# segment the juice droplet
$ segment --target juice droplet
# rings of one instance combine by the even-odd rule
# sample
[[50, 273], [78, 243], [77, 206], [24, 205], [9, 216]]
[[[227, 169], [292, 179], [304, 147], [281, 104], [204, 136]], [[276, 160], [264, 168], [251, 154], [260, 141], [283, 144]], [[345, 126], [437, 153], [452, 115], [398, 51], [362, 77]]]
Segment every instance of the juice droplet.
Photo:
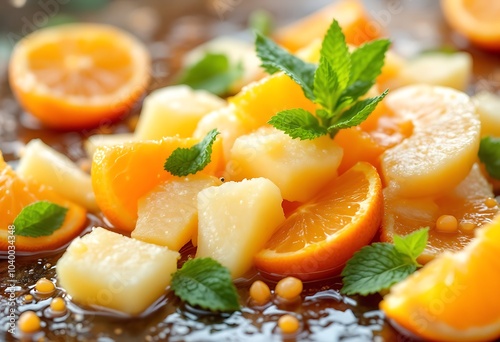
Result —
[[294, 316], [289, 314], [284, 314], [286, 315], [281, 316], [278, 321], [278, 326], [281, 330], [283, 333], [288, 334], [296, 333], [300, 326], [300, 323], [298, 319]]
[[458, 228], [458, 222], [455, 216], [451, 215], [442, 215], [437, 219], [436, 224], [436, 230], [440, 231], [441, 232], [450, 233], [457, 232]]
[[488, 208], [493, 208], [497, 206], [498, 204], [498, 202], [493, 198], [487, 198], [484, 203]]
[[19, 330], [24, 333], [33, 333], [41, 329], [41, 322], [39, 317], [37, 316], [35, 312], [31, 311], [24, 311], [20, 316], [17, 323]]
[[43, 294], [48, 294], [52, 293], [55, 289], [55, 286], [53, 282], [45, 278], [40, 278], [37, 282], [35, 286], [35, 290], [40, 293]]

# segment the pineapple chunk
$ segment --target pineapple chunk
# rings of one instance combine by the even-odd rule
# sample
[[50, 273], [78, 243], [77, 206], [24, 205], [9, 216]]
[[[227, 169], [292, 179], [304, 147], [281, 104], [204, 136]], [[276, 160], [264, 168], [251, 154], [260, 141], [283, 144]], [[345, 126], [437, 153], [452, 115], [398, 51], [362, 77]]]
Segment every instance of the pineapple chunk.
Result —
[[85, 172], [66, 156], [55, 150], [38, 139], [34, 139], [27, 144], [24, 150], [16, 171], [19, 176], [24, 179], [31, 179], [41, 184], [51, 186], [59, 195], [85, 207], [89, 210], [95, 212], [99, 211], [92, 188], [90, 175]]
[[264, 178], [257, 178], [249, 180], [244, 180], [240, 182], [227, 182], [217, 187], [212, 187], [202, 190], [198, 195], [198, 213], [199, 219], [197, 257], [210, 257], [218, 261], [229, 269], [233, 278], [241, 276], [252, 267], [254, 255], [262, 249], [276, 229], [285, 219], [281, 205], [282, 199], [278, 187], [269, 180]]
[[240, 136], [249, 133], [249, 129], [241, 117], [235, 114], [236, 108], [231, 105], [212, 112], [203, 117], [198, 123], [197, 127], [193, 134], [193, 138], [203, 139], [209, 131], [215, 128], [220, 132], [222, 138], [222, 142], [225, 160], [229, 159], [230, 152], [235, 140]]
[[500, 137], [500, 96], [489, 92], [484, 91], [479, 93], [472, 98], [474, 103], [476, 107], [477, 113], [479, 114], [481, 123], [481, 136], [489, 136]]
[[453, 54], [443, 53], [432, 53], [424, 54], [409, 62], [401, 71], [399, 75], [402, 85], [406, 85], [423, 83], [425, 84], [436, 85], [454, 88], [458, 90], [465, 91], [472, 74], [472, 58], [468, 53], [464, 52], [451, 53]]
[[146, 242], [165, 246], [172, 250], [178, 251], [197, 234], [198, 221], [197, 200], [197, 196], [200, 191], [208, 187], [222, 184], [219, 179], [215, 177], [206, 175], [196, 175], [180, 179], [170, 180], [158, 186], [139, 201], [138, 206], [138, 218], [135, 230], [130, 234], [134, 238]]
[[235, 142], [231, 151], [231, 156], [227, 164], [226, 173], [230, 180], [240, 180], [246, 178], [264, 177], [270, 179], [280, 188], [283, 198], [289, 201], [305, 202], [315, 195], [318, 191], [336, 176], [336, 172], [343, 155], [342, 149], [333, 140], [326, 136], [311, 140], [305, 140], [293, 139], [282, 132], [271, 127], [263, 127], [253, 133], [239, 137]]
[[161, 296], [170, 282], [171, 274], [177, 270], [177, 261], [180, 256], [178, 252], [171, 251], [166, 248], [135, 240], [101, 228], [95, 228], [92, 232], [80, 238], [75, 238], [57, 264], [57, 275], [61, 285], [75, 301], [84, 305], [105, 307], [131, 315], [137, 315], [143, 312]]
[[191, 137], [199, 120], [206, 114], [214, 110], [224, 107], [227, 103], [218, 97], [204, 90], [192, 90], [190, 87], [183, 85], [171, 86], [156, 90], [146, 97], [140, 117], [135, 132], [136, 139], [160, 139], [167, 136]]
[[95, 151], [99, 146], [109, 146], [116, 145], [135, 140], [134, 134], [130, 133], [121, 133], [119, 134], [98, 134], [90, 136], [84, 143], [84, 147], [87, 154], [91, 159]]

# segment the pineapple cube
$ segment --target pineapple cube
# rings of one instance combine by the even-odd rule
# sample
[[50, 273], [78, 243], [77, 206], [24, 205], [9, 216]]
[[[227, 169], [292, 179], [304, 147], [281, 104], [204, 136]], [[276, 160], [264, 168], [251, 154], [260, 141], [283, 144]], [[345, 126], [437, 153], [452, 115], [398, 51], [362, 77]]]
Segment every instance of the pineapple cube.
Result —
[[135, 132], [136, 139], [159, 139], [169, 136], [191, 137], [199, 120], [206, 114], [214, 110], [224, 107], [227, 103], [218, 97], [204, 90], [192, 90], [190, 87], [183, 85], [162, 88], [155, 91], [146, 97], [140, 117]]
[[208, 187], [220, 185], [220, 180], [216, 177], [205, 175], [195, 175], [179, 179], [170, 180], [159, 185], [139, 201], [138, 206], [138, 218], [136, 227], [130, 235], [134, 238], [146, 242], [155, 244], [165, 246], [172, 250], [178, 251], [197, 234], [198, 223], [197, 196], [200, 191]]
[[198, 248], [196, 257], [210, 257], [218, 261], [229, 269], [233, 278], [241, 276], [252, 267], [254, 255], [261, 250], [277, 228], [285, 219], [281, 205], [282, 199], [278, 187], [269, 180], [264, 178], [256, 178], [249, 180], [244, 180], [240, 182], [227, 182], [217, 187], [210, 187], [201, 191], [198, 195]]
[[335, 177], [343, 155], [343, 150], [333, 140], [326, 136], [311, 140], [305, 140], [293, 139], [282, 132], [271, 127], [263, 127], [253, 133], [237, 138], [231, 151], [231, 156], [226, 167], [226, 174], [230, 180], [240, 180], [246, 178], [264, 177], [269, 179], [279, 187], [283, 198], [289, 201], [305, 202], [314, 196], [318, 191]]
[[38, 139], [34, 139], [27, 144], [22, 154], [16, 171], [19, 176], [24, 179], [31, 179], [41, 184], [51, 186], [59, 195], [87, 208], [89, 210], [95, 212], [99, 210], [93, 193], [90, 175], [86, 173], [81, 169], [71, 160], [66, 156], [47, 145]]
[[177, 269], [177, 261], [180, 256], [178, 252], [171, 251], [166, 248], [150, 244], [120, 235], [102, 228], [95, 228], [92, 232], [80, 238], [75, 238], [57, 264], [57, 275], [61, 285], [73, 299], [75, 302], [90, 306], [98, 306], [122, 312], [131, 315], [137, 315], [143, 312], [161, 296], [170, 282], [171, 276]]
[[487, 136], [500, 137], [500, 96], [490, 92], [483, 91], [475, 95], [473, 98], [472, 98], [476, 107], [476, 110], [480, 117], [481, 125], [481, 136]]
[[236, 108], [232, 105], [230, 105], [205, 115], [199, 122], [193, 134], [193, 137], [202, 140], [209, 131], [215, 128], [220, 132], [222, 138], [222, 142], [225, 160], [229, 159], [230, 152], [235, 140], [240, 136], [249, 133], [250, 131], [248, 127], [241, 117], [235, 114]]
[[91, 159], [98, 146], [111, 146], [120, 144], [135, 140], [134, 134], [130, 133], [120, 133], [118, 134], [96, 134], [89, 137], [87, 139], [84, 143], [84, 147], [87, 154]]

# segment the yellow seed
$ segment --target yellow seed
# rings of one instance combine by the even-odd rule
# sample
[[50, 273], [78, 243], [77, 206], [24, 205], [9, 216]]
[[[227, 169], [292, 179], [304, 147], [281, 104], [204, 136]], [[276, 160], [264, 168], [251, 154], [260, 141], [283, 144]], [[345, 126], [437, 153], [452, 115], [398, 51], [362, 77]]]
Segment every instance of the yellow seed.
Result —
[[493, 208], [497, 206], [498, 204], [498, 202], [493, 198], [487, 198], [484, 203], [488, 208]]
[[249, 292], [250, 296], [254, 302], [255, 301], [258, 305], [263, 305], [269, 301], [271, 296], [271, 292], [269, 286], [265, 283], [259, 280], [256, 280], [251, 286]]
[[458, 222], [455, 216], [451, 215], [442, 215], [437, 219], [436, 224], [436, 230], [443, 232], [449, 233], [456, 232], [458, 228]]
[[459, 224], [459, 228], [464, 231], [466, 232], [470, 232], [474, 230], [476, 227], [476, 226], [473, 222], [462, 220]]
[[278, 326], [281, 330], [283, 333], [288, 334], [295, 333], [299, 328], [300, 324], [297, 318], [296, 317], [289, 314], [284, 314], [286, 315], [281, 316], [278, 321]]
[[50, 293], [54, 291], [55, 290], [55, 286], [52, 281], [49, 280], [45, 278], [42, 278], [38, 280], [35, 286], [36, 291], [42, 293]]
[[276, 294], [281, 297], [289, 300], [294, 299], [300, 295], [303, 289], [303, 284], [301, 280], [294, 277], [287, 277], [280, 280], [277, 284], [275, 290]]
[[62, 312], [66, 311], [66, 304], [63, 298], [59, 297], [53, 298], [50, 304], [50, 308], [55, 312]]
[[40, 330], [40, 319], [36, 314], [35, 312], [31, 311], [24, 311], [20, 316], [17, 323], [19, 330], [24, 333], [33, 333], [39, 330]]
[[24, 301], [25, 303], [29, 303], [32, 302], [33, 298], [34, 297], [30, 294], [26, 294], [24, 297]]

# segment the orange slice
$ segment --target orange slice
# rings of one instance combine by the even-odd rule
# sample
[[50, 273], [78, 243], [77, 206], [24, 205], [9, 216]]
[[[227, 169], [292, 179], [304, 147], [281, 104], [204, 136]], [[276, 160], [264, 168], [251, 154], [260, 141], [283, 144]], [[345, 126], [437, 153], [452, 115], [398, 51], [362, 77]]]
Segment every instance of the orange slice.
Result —
[[131, 107], [146, 89], [149, 80], [150, 58], [146, 49], [141, 42], [125, 32], [109, 26], [94, 24], [70, 24], [39, 30], [21, 40], [14, 49], [9, 66], [9, 78], [11, 87], [24, 109], [36, 117], [47, 126], [59, 129], [73, 129], [105, 124], [128, 112]]
[[500, 22], [498, 19], [500, 16], [500, 5], [497, 1], [481, 0], [441, 0], [441, 5], [445, 18], [452, 28], [466, 36], [469, 40], [477, 45], [487, 49], [496, 50], [500, 49]]
[[[391, 242], [394, 234], [401, 235], [406, 235], [422, 227], [430, 227], [427, 249], [418, 258], [420, 263], [426, 263], [445, 251], [459, 251], [473, 239], [475, 229], [491, 222], [498, 212], [498, 206], [488, 206], [488, 198], [494, 198], [491, 186], [482, 174], [477, 163], [466, 178], [454, 189], [436, 198], [425, 197], [408, 199], [400, 197], [389, 188], [384, 189], [384, 202], [385, 208], [381, 236], [381, 240]], [[458, 220], [458, 228], [452, 232], [444, 232], [436, 229], [436, 220], [443, 215], [452, 215]]]
[[498, 258], [500, 251], [500, 216], [494, 222], [478, 230], [475, 240], [461, 251], [456, 253], [444, 253], [402, 282], [392, 287], [390, 292], [379, 305], [390, 320], [399, 326], [426, 339], [436, 341], [489, 341], [500, 337], [500, 297], [497, 292], [500, 287], [500, 265]]
[[334, 18], [338, 21], [346, 38], [347, 43], [355, 45], [360, 45], [365, 42], [379, 37], [382, 33], [382, 28], [375, 20], [370, 17], [360, 1], [354, 0], [344, 0], [325, 7], [307, 17], [293, 23], [278, 30], [273, 38], [281, 45], [293, 52], [310, 44], [313, 40], [318, 38], [322, 39]]
[[52, 202], [68, 208], [66, 216], [62, 226], [49, 236], [34, 237], [15, 236], [15, 251], [27, 251], [31, 252], [52, 250], [60, 247], [68, 243], [81, 232], [87, 222], [86, 215], [86, 210], [82, 207], [57, 195], [50, 187], [31, 181], [22, 180], [3, 159], [0, 152], [0, 211], [3, 215], [0, 215], [0, 251], [7, 251], [10, 245], [10, 241], [8, 228], [23, 208], [35, 202], [43, 200]]
[[[173, 177], [170, 173], [164, 170], [164, 164], [166, 160], [177, 147], [186, 148], [196, 144], [198, 140], [191, 138], [167, 137], [161, 140], [145, 140], [108, 146], [99, 146], [94, 153], [91, 171], [92, 184], [98, 206], [109, 221], [116, 227], [125, 231], [133, 231], [137, 220], [138, 206], [138, 200], [158, 185]], [[222, 145], [221, 140], [217, 139], [213, 146], [211, 163], [204, 169], [204, 173], [211, 174], [216, 172], [222, 159]]]
[[360, 162], [330, 183], [317, 197], [299, 207], [278, 227], [276, 232], [268, 242], [265, 248], [257, 254], [254, 261], [258, 269], [273, 276], [292, 275], [304, 280], [323, 278], [338, 273], [347, 260], [358, 250], [365, 245], [370, 243], [379, 228], [382, 217], [382, 194], [380, 178], [375, 168], [368, 163]]

